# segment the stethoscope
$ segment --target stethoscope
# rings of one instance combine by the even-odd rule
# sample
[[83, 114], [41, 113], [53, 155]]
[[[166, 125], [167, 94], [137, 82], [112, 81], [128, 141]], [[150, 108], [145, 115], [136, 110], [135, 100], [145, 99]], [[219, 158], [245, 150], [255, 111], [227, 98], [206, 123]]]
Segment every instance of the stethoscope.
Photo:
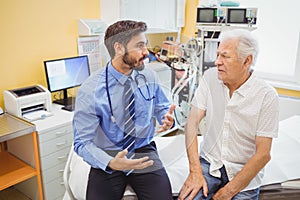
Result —
[[[137, 73], [134, 78], [137, 85], [139, 91], [142, 96], [146, 101], [150, 101], [154, 99], [155, 98], [154, 94], [151, 98], [150, 91], [147, 80], [145, 76], [146, 75], [141, 74], [137, 71], [136, 71]], [[106, 78], [105, 76], [106, 82], [106, 91], [108, 99], [109, 106], [111, 115], [111, 120], [114, 124], [116, 121], [114, 115], [113, 116], [112, 105], [110, 95], [108, 84], [108, 62], [106, 65]], [[147, 93], [148, 98], [146, 97], [139, 86], [140, 86], [142, 82], [146, 85]]]

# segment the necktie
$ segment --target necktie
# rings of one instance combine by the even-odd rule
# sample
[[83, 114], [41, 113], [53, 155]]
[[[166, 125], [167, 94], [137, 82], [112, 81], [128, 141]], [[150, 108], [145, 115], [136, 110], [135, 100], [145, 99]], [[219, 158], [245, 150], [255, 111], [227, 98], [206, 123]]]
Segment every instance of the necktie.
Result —
[[135, 121], [134, 123], [135, 117], [135, 103], [134, 96], [133, 92], [131, 88], [131, 78], [128, 78], [125, 84], [124, 91], [125, 102], [125, 106], [124, 115], [125, 113], [124, 120], [124, 131], [123, 148], [128, 150], [127, 158], [131, 159], [132, 158], [134, 157], [135, 133], [136, 129], [135, 128]]

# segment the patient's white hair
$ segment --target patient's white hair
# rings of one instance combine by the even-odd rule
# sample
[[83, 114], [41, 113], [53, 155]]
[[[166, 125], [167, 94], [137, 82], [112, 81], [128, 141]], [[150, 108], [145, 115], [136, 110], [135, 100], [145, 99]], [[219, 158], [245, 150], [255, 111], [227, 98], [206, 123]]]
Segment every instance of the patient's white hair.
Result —
[[259, 51], [258, 42], [256, 38], [250, 31], [243, 29], [232, 29], [234, 30], [229, 30], [221, 32], [219, 39], [220, 39], [220, 42], [231, 39], [238, 39], [239, 42], [238, 43], [237, 52], [239, 60], [240, 59], [245, 59], [247, 56], [252, 55], [253, 59], [252, 62], [252, 66], [254, 66], [257, 59], [257, 56]]

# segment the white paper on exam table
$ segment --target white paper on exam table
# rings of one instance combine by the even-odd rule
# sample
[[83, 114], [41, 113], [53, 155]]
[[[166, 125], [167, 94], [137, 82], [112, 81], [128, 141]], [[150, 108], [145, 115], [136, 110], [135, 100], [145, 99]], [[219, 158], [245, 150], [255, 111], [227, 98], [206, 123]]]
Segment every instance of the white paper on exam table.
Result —
[[23, 113], [23, 117], [29, 121], [34, 121], [39, 119], [43, 119], [45, 118], [53, 115], [52, 113], [45, 110], [36, 110], [38, 111], [34, 111], [24, 114]]
[[294, 116], [280, 122], [278, 138], [273, 139], [271, 154], [271, 158], [270, 162], [266, 165], [265, 170], [265, 174], [263, 180], [263, 185], [278, 183], [280, 183], [291, 180], [300, 178], [300, 158], [297, 154], [300, 150], [300, 116]]

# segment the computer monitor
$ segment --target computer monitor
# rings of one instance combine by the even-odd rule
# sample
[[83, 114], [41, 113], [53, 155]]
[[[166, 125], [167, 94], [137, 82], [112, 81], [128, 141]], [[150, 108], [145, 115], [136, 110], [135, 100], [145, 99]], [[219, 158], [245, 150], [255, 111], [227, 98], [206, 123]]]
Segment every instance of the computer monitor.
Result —
[[68, 97], [67, 89], [73, 88], [81, 85], [90, 75], [90, 71], [88, 59], [87, 55], [82, 56], [72, 57], [44, 61], [44, 64], [47, 82], [48, 88], [50, 92], [63, 91], [63, 98], [59, 99], [56, 99], [52, 102], [66, 106], [69, 105], [74, 104], [76, 98]]

